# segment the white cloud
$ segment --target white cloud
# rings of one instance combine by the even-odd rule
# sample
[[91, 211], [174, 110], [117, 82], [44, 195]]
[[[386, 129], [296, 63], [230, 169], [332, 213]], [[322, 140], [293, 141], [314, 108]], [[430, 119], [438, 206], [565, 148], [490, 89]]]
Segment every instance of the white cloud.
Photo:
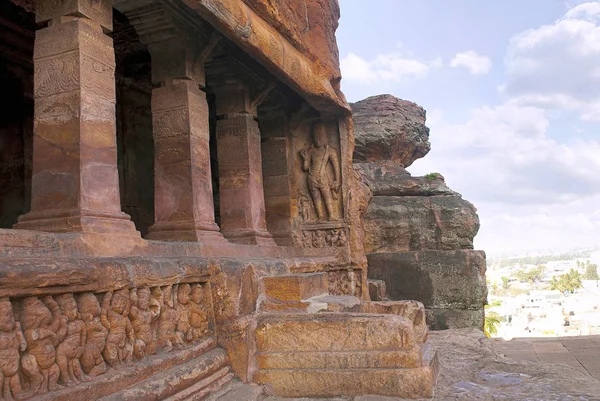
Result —
[[357, 83], [367, 84], [384, 81], [391, 82], [400, 82], [412, 78], [421, 78], [427, 75], [430, 70], [441, 67], [443, 63], [439, 58], [429, 62], [422, 61], [410, 58], [397, 53], [380, 54], [373, 60], [369, 61], [353, 53], [349, 53], [341, 62], [342, 75], [344, 79], [359, 82]]
[[553, 24], [525, 31], [511, 38], [507, 53], [506, 62], [508, 80], [502, 93], [512, 99], [514, 103], [539, 107], [546, 109], [569, 110], [577, 110], [584, 120], [600, 120], [600, 25], [600, 2], [588, 2], [573, 7], [560, 19]]
[[481, 232], [476, 238], [476, 247], [489, 250], [509, 250], [570, 245], [600, 245], [600, 157], [600, 142], [577, 140], [561, 144], [547, 135], [550, 124], [548, 112], [539, 108], [507, 103], [496, 107], [482, 107], [472, 110], [467, 121], [462, 124], [447, 123], [438, 112], [433, 120], [428, 121], [431, 131], [432, 150], [427, 157], [416, 162], [409, 168], [414, 175], [421, 175], [435, 171], [442, 173], [451, 188], [461, 193], [478, 208], [481, 221]]
[[467, 68], [472, 75], [485, 75], [491, 70], [492, 66], [492, 62], [488, 57], [480, 55], [474, 51], [469, 51], [465, 52], [457, 53], [451, 61], [450, 66], [454, 68], [459, 67], [463, 67]]

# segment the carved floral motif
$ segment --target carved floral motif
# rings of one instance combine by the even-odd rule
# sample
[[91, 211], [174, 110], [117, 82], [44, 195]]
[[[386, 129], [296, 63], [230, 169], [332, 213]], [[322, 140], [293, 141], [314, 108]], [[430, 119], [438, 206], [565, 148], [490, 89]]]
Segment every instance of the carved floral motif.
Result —
[[0, 400], [24, 399], [85, 381], [89, 381], [107, 371], [107, 366], [117, 369], [122, 365], [160, 351], [184, 347], [188, 344], [211, 334], [212, 306], [206, 284], [195, 283], [171, 286], [122, 289], [101, 294], [89, 292], [77, 294], [68, 293], [52, 296], [38, 297], [34, 296], [16, 300], [0, 297]]
[[357, 270], [340, 270], [336, 271], [330, 271], [328, 275], [329, 285], [329, 293], [332, 295], [347, 295], [360, 297], [362, 293], [362, 288], [361, 271]]

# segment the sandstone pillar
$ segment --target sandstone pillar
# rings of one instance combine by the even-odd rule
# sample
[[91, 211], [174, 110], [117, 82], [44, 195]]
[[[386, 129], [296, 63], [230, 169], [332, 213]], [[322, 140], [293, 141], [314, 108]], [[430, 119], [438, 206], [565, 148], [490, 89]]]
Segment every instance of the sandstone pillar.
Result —
[[[152, 60], [152, 70], [154, 84], [160, 86], [152, 90], [153, 131], [155, 151], [155, 224], [150, 228], [149, 239], [180, 241], [224, 241], [215, 222], [211, 176], [209, 144], [209, 111], [205, 93], [200, 89], [204, 87], [204, 56], [198, 52], [199, 45], [193, 46], [180, 37], [174, 37], [163, 41], [149, 44]], [[208, 54], [206, 44], [204, 54]]]
[[109, 0], [37, 0], [36, 19], [38, 23], [48, 22], [48, 27], [37, 30], [34, 51], [34, 125], [33, 166], [31, 212], [20, 217], [14, 228], [59, 232], [120, 232], [136, 233], [134, 225], [126, 214], [121, 212], [117, 166], [115, 116], [115, 61], [112, 39], [104, 33], [112, 29], [112, 6]]
[[248, 84], [233, 74], [224, 71], [213, 88], [216, 96], [217, 120], [217, 143], [219, 174], [219, 187], [221, 219], [221, 228], [224, 236], [232, 242], [244, 244], [267, 245], [275, 245], [271, 234], [266, 230], [265, 205], [262, 174], [261, 145], [261, 136], [256, 116], [256, 107], [261, 95], [253, 96]]

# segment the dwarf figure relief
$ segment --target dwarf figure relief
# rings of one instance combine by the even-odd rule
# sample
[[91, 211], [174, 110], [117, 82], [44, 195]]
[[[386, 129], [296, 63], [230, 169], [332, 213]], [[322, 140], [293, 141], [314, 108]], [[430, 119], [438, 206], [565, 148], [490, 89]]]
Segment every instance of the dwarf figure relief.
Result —
[[66, 318], [62, 317], [58, 305], [51, 296], [46, 296], [43, 303], [36, 297], [28, 297], [23, 300], [23, 307], [20, 320], [28, 347], [21, 360], [22, 370], [29, 384], [29, 391], [36, 394], [57, 390], [60, 371], [56, 361], [56, 348], [66, 335], [67, 329], [67, 323]]
[[85, 324], [82, 320], [74, 298], [72, 293], [67, 293], [56, 296], [56, 300], [63, 315], [67, 320], [66, 336], [58, 346], [56, 354], [57, 358], [57, 363], [60, 370], [60, 383], [66, 385], [72, 385], [77, 384], [82, 381], [89, 381], [89, 377], [84, 374], [79, 360], [82, 355], [86, 343], [87, 335]]
[[90, 376], [94, 377], [106, 372], [106, 365], [102, 356], [102, 353], [105, 347], [109, 324], [106, 312], [102, 310], [96, 297], [91, 291], [78, 296], [77, 301], [80, 314], [85, 326], [87, 340], [80, 359], [83, 371]]
[[190, 342], [193, 340], [190, 322], [190, 302], [191, 288], [189, 284], [181, 284], [177, 286], [175, 307], [177, 312], [177, 321], [176, 334], [179, 341]]
[[191, 293], [189, 305], [190, 309], [189, 321], [191, 326], [192, 340], [195, 340], [201, 338], [208, 333], [208, 317], [202, 306], [203, 294], [203, 289], [201, 284], [193, 284], [191, 287]]
[[134, 335], [132, 326], [128, 317], [129, 311], [129, 291], [122, 289], [114, 292], [109, 292], [105, 295], [102, 306], [107, 312], [107, 318], [109, 325], [108, 330], [108, 334], [103, 354], [105, 361], [112, 367], [118, 369], [119, 365], [131, 361], [133, 352]]
[[178, 320], [177, 312], [174, 307], [173, 290], [172, 286], [165, 286], [160, 289], [162, 296], [161, 310], [158, 322], [158, 345], [162, 348], [169, 350], [173, 348], [182, 348], [185, 344], [181, 338], [176, 335], [176, 331]]
[[[326, 128], [323, 123], [319, 122], [313, 125], [312, 132], [314, 143], [309, 149], [304, 149], [299, 152], [303, 162], [302, 166], [303, 170], [308, 172], [307, 182], [309, 191], [312, 198], [315, 209], [317, 213], [318, 223], [326, 221], [337, 221], [340, 219], [338, 211], [334, 201], [338, 199], [340, 188], [340, 168], [336, 149], [328, 145], [327, 138]], [[334, 174], [334, 181], [331, 182], [329, 171], [330, 164]], [[325, 214], [324, 205], [327, 212], [327, 217]]]
[[152, 323], [160, 316], [160, 303], [155, 299], [151, 297], [151, 293], [148, 287], [131, 290], [131, 306], [130, 317], [134, 332], [135, 338], [133, 353], [136, 358], [139, 359], [152, 354], [156, 351], [157, 345]]
[[27, 345], [19, 323], [15, 321], [11, 303], [8, 298], [0, 298], [0, 395], [3, 400], [13, 400], [13, 395], [20, 393], [22, 389], [18, 373], [20, 366], [20, 356], [19, 351], [26, 351]]

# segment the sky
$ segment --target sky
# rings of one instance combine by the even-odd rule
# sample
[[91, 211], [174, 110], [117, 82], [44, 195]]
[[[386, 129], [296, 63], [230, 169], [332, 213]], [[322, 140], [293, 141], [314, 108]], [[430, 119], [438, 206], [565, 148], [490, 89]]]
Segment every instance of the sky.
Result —
[[482, 226], [475, 240], [475, 248], [494, 253], [547, 249], [566, 249], [600, 246], [600, 1], [534, 0], [340, 0], [341, 17], [337, 35], [342, 71], [342, 89], [350, 102], [385, 93], [417, 103], [427, 110], [427, 125], [430, 129], [431, 152], [408, 168], [412, 175], [440, 172], [448, 185], [476, 206]]

